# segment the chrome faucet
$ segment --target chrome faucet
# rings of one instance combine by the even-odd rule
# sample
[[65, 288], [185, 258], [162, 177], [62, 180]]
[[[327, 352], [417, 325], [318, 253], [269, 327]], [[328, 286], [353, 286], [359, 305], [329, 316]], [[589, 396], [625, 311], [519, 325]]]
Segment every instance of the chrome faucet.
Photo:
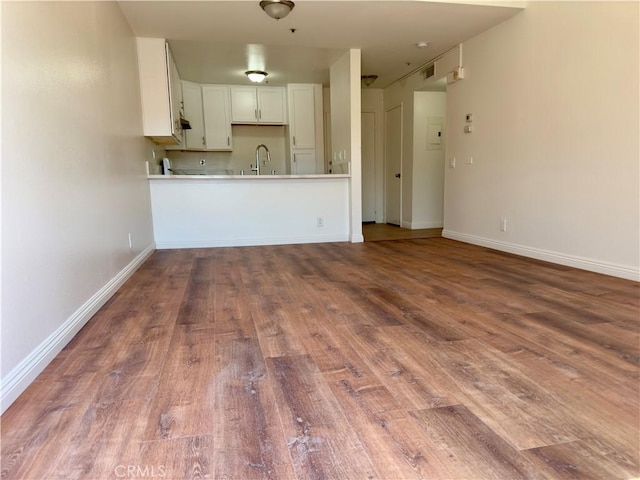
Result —
[[270, 157], [270, 153], [268, 148], [265, 144], [261, 144], [256, 147], [256, 163], [254, 168], [252, 165], [251, 171], [255, 171], [256, 175], [260, 175], [260, 160], [259, 151], [261, 147], [263, 147], [266, 153], [267, 159], [266, 161], [270, 162], [271, 161]]

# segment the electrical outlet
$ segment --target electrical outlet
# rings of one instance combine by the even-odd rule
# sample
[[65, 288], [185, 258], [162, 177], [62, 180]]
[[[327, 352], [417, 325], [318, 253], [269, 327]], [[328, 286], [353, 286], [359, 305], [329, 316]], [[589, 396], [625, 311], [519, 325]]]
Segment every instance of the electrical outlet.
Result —
[[501, 218], [500, 225], [500, 229], [502, 232], [506, 232], [507, 230], [507, 219], [505, 218]]
[[129, 250], [130, 249], [132, 249], [132, 236], [130, 232], [128, 235]]
[[316, 224], [318, 228], [324, 227], [324, 218], [322, 217], [317, 217], [317, 222]]
[[468, 166], [469, 165], [473, 164], [473, 157], [468, 157], [467, 162]]
[[456, 159], [455, 157], [451, 157], [449, 160], [449, 168], [455, 168], [456, 164]]
[[206, 159], [202, 158], [201, 158], [199, 162], [200, 166], [205, 166], [206, 164]]

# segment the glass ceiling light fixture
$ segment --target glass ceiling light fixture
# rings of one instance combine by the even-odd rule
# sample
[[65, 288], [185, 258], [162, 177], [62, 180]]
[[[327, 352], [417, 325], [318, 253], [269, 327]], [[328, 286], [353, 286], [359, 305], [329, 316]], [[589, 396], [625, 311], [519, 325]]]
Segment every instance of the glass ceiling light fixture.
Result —
[[361, 83], [363, 87], [368, 87], [370, 86], [377, 80], [378, 76], [376, 75], [364, 75], [362, 76], [361, 77]]
[[268, 74], [266, 72], [257, 70], [251, 70], [245, 72], [250, 81], [257, 83], [259, 83], [263, 81]]
[[261, 0], [260, 3], [260, 7], [271, 17], [277, 20], [286, 17], [295, 6], [294, 2], [290, 0]]

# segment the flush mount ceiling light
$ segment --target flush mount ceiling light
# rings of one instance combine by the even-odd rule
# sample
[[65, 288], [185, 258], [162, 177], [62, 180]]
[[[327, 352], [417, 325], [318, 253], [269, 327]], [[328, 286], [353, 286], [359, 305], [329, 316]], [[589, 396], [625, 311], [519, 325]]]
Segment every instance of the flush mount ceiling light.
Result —
[[371, 86], [377, 79], [379, 77], [376, 75], [364, 75], [362, 76], [361, 77], [361, 82], [362, 86], [367, 87]]
[[277, 20], [286, 17], [295, 6], [294, 2], [289, 0], [261, 0], [260, 3], [260, 7], [271, 17]]
[[257, 83], [259, 83], [263, 81], [268, 74], [266, 72], [257, 70], [251, 70], [245, 72], [250, 81]]

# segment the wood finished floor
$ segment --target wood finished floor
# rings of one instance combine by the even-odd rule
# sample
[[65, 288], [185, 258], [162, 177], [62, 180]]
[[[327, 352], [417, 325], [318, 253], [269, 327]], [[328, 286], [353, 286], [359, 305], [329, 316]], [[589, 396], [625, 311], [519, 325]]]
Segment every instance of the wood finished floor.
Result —
[[394, 225], [381, 223], [368, 223], [362, 225], [363, 235], [366, 241], [398, 240], [405, 239], [430, 238], [441, 237], [442, 233], [442, 228], [416, 229], [415, 230], [403, 228]]
[[440, 238], [386, 242], [158, 251], [147, 261], [2, 417], [2, 478], [49, 480], [134, 478], [301, 479], [627, 479], [639, 476], [639, 287], [637, 283], [521, 258]]

